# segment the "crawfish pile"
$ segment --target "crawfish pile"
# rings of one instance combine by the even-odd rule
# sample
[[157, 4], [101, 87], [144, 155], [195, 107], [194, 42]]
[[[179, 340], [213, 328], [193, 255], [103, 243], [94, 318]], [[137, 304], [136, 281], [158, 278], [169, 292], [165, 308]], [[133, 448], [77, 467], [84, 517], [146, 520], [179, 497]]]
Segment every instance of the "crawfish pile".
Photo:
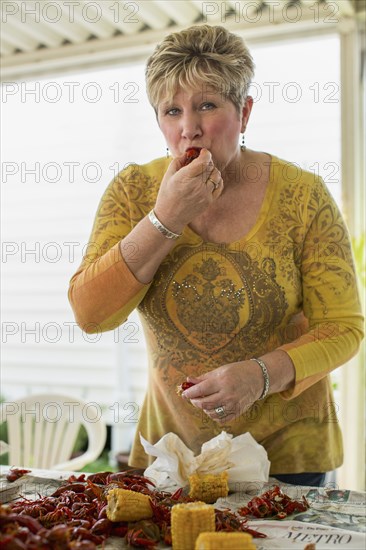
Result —
[[254, 497], [247, 505], [239, 509], [238, 512], [241, 516], [253, 516], [257, 518], [269, 517], [273, 517], [277, 519], [283, 519], [292, 514], [306, 511], [310, 507], [305, 497], [302, 495], [302, 501], [297, 501], [292, 499], [281, 490], [279, 486], [275, 486], [258, 497]]
[[[182, 488], [173, 493], [158, 491], [151, 481], [132, 470], [117, 473], [105, 472], [91, 475], [86, 479], [84, 473], [78, 477], [72, 476], [50, 496], [41, 497], [36, 500], [21, 499], [0, 509], [0, 549], [9, 550], [94, 550], [110, 536], [125, 537], [126, 542], [131, 546], [149, 548], [153, 547], [161, 541], [171, 547], [170, 519], [172, 506], [180, 502], [187, 502], [193, 500], [182, 495]], [[108, 491], [113, 488], [122, 488], [144, 493], [150, 496], [153, 513], [152, 519], [135, 522], [111, 522], [106, 515]], [[258, 537], [263, 535], [247, 528], [246, 524], [247, 520], [227, 511], [216, 510], [216, 529], [228, 531], [244, 531]]]

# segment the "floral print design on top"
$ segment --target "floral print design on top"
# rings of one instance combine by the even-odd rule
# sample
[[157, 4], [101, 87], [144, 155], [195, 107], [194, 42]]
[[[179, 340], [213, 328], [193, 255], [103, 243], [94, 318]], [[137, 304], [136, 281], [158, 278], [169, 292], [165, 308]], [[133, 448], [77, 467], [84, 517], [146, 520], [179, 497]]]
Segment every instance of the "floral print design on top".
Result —
[[[128, 233], [149, 212], [155, 203], [158, 186], [158, 179], [145, 174], [139, 165], [130, 164], [126, 170], [114, 178], [106, 190], [99, 204], [92, 232], [92, 239], [88, 244], [83, 263], [91, 263], [104, 254], [123, 238], [128, 226]], [[128, 253], [133, 254], [137, 251], [131, 247]]]
[[[348, 235], [338, 207], [330, 197], [330, 193], [319, 179], [308, 193], [308, 188], [298, 182], [282, 190], [280, 194], [280, 200], [281, 208], [277, 215], [272, 217], [267, 230], [267, 241], [271, 249], [277, 248], [281, 250], [282, 261], [278, 266], [283, 277], [294, 285], [300, 281], [299, 274], [301, 270], [306, 291], [303, 306], [309, 318], [314, 314], [314, 304], [320, 304], [322, 315], [327, 316], [328, 310], [321, 286], [330, 279], [328, 272], [332, 271], [337, 278], [337, 284], [327, 285], [327, 292], [331, 291], [335, 297], [347, 290], [354, 280], [352, 251]], [[303, 203], [307, 204], [307, 209], [302, 208]]]
[[310, 316], [313, 312], [313, 304], [317, 300], [321, 306], [323, 315], [328, 316], [327, 303], [320, 289], [320, 285], [329, 279], [328, 271], [333, 273], [336, 277], [333, 283], [328, 285], [328, 291], [332, 292], [335, 299], [347, 290], [354, 281], [354, 275], [350, 269], [353, 264], [351, 245], [346, 231], [338, 210], [330, 205], [323, 205], [312, 223], [307, 237], [310, 244], [307, 251], [303, 256], [303, 273], [309, 289], [309, 293], [304, 301], [304, 306]]

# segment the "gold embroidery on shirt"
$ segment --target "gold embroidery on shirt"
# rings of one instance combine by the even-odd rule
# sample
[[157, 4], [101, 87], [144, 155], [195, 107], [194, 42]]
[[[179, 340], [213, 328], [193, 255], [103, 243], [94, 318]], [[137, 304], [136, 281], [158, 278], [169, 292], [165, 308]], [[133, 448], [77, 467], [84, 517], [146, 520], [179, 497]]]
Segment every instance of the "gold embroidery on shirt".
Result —
[[224, 278], [226, 272], [225, 268], [219, 266], [219, 262], [211, 258], [193, 265], [193, 272], [198, 275], [189, 274], [180, 282], [174, 279], [172, 283], [172, 294], [175, 304], [176, 324], [181, 331], [188, 336], [197, 347], [214, 349], [222, 346], [224, 341], [231, 338], [236, 334], [239, 323], [239, 311], [243, 308], [246, 298], [244, 285], [239, 289], [232, 279]]
[[243, 250], [224, 249], [219, 246], [203, 244], [197, 247], [181, 244], [172, 251], [170, 260], [162, 263], [151, 287], [140, 306], [140, 310], [146, 320], [151, 331], [155, 334], [159, 352], [154, 363], [165, 372], [171, 365], [179, 370], [184, 369], [186, 365], [200, 364], [204, 361], [207, 371], [219, 365], [240, 360], [249, 357], [260, 349], [264, 351], [274, 329], [281, 325], [288, 306], [283, 289], [276, 281], [276, 266], [273, 259], [266, 257], [256, 262]]

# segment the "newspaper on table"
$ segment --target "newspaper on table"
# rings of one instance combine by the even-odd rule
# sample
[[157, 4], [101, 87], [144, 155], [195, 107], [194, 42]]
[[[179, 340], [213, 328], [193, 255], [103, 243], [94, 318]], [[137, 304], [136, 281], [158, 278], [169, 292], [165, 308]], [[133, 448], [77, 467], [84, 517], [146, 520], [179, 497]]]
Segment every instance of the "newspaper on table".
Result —
[[65, 481], [76, 472], [68, 471], [55, 471], [36, 469], [32, 469], [29, 474], [24, 475], [13, 482], [7, 482], [6, 475], [9, 470], [9, 466], [0, 466], [0, 504], [8, 503], [20, 498], [37, 499], [40, 495], [45, 496], [49, 496]]
[[[249, 527], [267, 535], [266, 539], [254, 539], [257, 550], [284, 549], [304, 549], [307, 545], [314, 544], [317, 550], [323, 550], [332, 548], [354, 550], [366, 548], [366, 493], [339, 489], [333, 484], [322, 488], [297, 486], [280, 484], [282, 490], [293, 499], [300, 500], [304, 495], [311, 507], [304, 512], [292, 514], [289, 519], [282, 520], [268, 519], [249, 520]], [[225, 498], [218, 499], [216, 506], [220, 508], [230, 508], [233, 512], [244, 505], [252, 498], [271, 488], [275, 484], [279, 484], [277, 480], [270, 478], [269, 483], [249, 486], [245, 483], [245, 494], [241, 489], [239, 483], [234, 493]]]
[[[304, 512], [295, 514], [284, 520], [268, 519], [248, 520], [248, 527], [266, 534], [267, 538], [253, 538], [257, 550], [294, 549], [304, 550], [307, 545], [313, 544], [317, 550], [327, 550], [331, 548], [353, 550], [366, 549], [366, 493], [339, 489], [333, 485], [321, 488], [295, 486], [280, 484], [283, 491], [293, 499], [300, 500], [303, 494], [311, 507]], [[66, 480], [73, 472], [53, 472], [46, 470], [35, 470], [12, 483], [6, 481], [6, 474], [9, 468], [2, 467], [0, 474], [0, 503], [9, 502], [25, 496], [33, 499], [52, 494], [62, 482]], [[236, 484], [235, 489], [228, 497], [218, 499], [214, 507], [223, 509], [228, 508], [234, 512], [246, 504], [254, 497], [278, 484], [277, 480], [270, 478], [269, 483], [257, 482]], [[122, 539], [110, 538], [104, 544], [104, 550], [119, 550], [127, 547]], [[161, 544], [157, 548], [169, 548]]]

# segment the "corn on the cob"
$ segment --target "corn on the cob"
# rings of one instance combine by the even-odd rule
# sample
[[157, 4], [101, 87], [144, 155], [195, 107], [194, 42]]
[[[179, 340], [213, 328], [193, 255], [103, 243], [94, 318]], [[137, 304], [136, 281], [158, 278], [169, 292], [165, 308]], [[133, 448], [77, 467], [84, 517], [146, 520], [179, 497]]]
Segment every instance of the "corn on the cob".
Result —
[[257, 548], [252, 541], [252, 536], [246, 533], [238, 532], [206, 532], [200, 534], [196, 540], [195, 546], [195, 550], [254, 550]]
[[229, 489], [228, 484], [228, 473], [225, 471], [216, 475], [210, 474], [204, 475], [194, 474], [189, 477], [190, 490], [189, 495], [192, 498], [208, 503], [214, 503], [220, 497], [227, 497]]
[[174, 505], [171, 509], [171, 529], [173, 550], [194, 550], [196, 539], [201, 532], [206, 532], [215, 531], [215, 514], [214, 507], [202, 502], [191, 502]]
[[107, 495], [107, 516], [109, 520], [113, 522], [124, 521], [138, 521], [138, 520], [151, 518], [153, 514], [152, 508], [150, 504], [150, 497], [147, 495], [133, 491], [120, 488], [114, 488], [109, 491]]

